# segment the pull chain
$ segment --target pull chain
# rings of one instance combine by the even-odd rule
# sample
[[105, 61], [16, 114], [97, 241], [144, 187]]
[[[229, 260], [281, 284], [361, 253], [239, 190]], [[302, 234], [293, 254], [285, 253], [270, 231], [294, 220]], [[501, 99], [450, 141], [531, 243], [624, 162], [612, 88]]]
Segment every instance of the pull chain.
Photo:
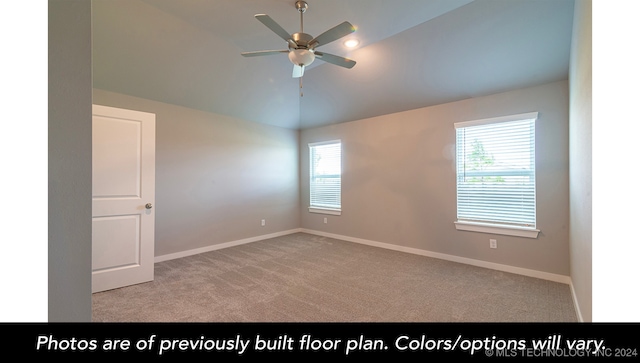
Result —
[[300, 97], [303, 97], [303, 93], [302, 88], [303, 87], [302, 82], [302, 77], [299, 78], [300, 90]]

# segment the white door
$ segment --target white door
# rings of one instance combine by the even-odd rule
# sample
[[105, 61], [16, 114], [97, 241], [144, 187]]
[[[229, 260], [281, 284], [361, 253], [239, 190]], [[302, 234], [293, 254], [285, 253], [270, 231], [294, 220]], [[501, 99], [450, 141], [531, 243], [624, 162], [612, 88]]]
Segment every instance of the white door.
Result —
[[150, 113], [93, 105], [93, 135], [92, 158], [93, 175], [92, 186], [92, 291], [97, 292], [154, 280], [154, 214], [155, 178], [155, 115]]

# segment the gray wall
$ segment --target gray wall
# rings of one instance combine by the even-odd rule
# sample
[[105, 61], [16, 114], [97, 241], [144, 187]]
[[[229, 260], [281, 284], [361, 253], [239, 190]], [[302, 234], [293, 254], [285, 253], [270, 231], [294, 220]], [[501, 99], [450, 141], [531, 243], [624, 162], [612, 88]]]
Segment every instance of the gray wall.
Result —
[[[156, 200], [155, 255], [160, 256], [263, 235], [299, 228], [298, 151], [298, 131], [253, 123], [224, 116], [101, 90], [95, 89], [93, 95], [96, 104], [156, 113]], [[266, 225], [261, 227], [261, 219], [266, 219]]]
[[592, 65], [591, 26], [592, 16], [590, 0], [584, 0], [575, 2], [574, 28], [572, 46], [572, 55], [569, 80], [570, 84], [570, 214], [571, 221], [570, 246], [571, 275], [575, 296], [578, 303], [580, 312], [584, 321], [592, 321], [592, 166]]
[[91, 321], [91, 123], [91, 92], [92, 88], [91, 73], [91, 2], [83, 0], [48, 1], [48, 107], [49, 126], [48, 131], [48, 287], [48, 321], [53, 322]]
[[[568, 81], [561, 81], [540, 86], [362, 120], [302, 131], [300, 138], [301, 180], [301, 224], [303, 228], [357, 238], [550, 273], [569, 276], [569, 186]], [[455, 230], [456, 210], [455, 156], [455, 122], [529, 112], [539, 111], [539, 118], [536, 124], [537, 206], [538, 229], [542, 230], [537, 239], [523, 238]], [[309, 175], [308, 143], [341, 138], [343, 145], [342, 216], [327, 216], [308, 212]], [[498, 239], [498, 249], [489, 249], [489, 238]], [[328, 224], [323, 223], [323, 217], [328, 217]]]

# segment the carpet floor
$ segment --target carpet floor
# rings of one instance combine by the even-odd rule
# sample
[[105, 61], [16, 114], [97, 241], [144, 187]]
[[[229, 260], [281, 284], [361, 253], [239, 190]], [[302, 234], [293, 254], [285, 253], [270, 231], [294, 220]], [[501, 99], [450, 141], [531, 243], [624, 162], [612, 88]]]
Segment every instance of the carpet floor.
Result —
[[155, 263], [155, 281], [92, 294], [92, 314], [94, 322], [577, 322], [569, 285], [530, 277], [303, 233], [288, 235], [172, 260]]

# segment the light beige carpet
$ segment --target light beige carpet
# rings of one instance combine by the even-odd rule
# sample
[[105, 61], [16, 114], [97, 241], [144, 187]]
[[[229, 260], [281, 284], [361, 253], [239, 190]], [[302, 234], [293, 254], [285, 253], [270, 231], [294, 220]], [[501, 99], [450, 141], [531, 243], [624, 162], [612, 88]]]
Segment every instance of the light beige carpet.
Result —
[[93, 322], [99, 322], [577, 322], [569, 285], [519, 275], [302, 233], [288, 235], [155, 264], [155, 281], [93, 294]]

